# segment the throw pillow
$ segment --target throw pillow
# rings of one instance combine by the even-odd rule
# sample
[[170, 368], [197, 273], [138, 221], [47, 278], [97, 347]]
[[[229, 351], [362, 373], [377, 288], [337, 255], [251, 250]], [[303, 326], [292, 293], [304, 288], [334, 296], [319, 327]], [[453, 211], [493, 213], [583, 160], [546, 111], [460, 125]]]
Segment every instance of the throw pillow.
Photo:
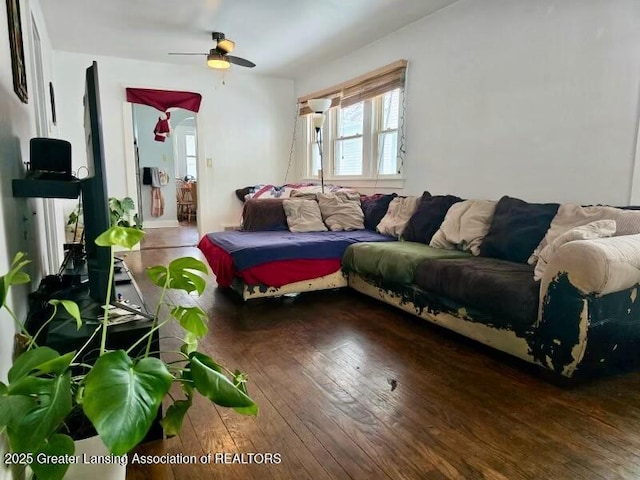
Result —
[[471, 252], [475, 256], [479, 255], [482, 241], [488, 232], [496, 206], [496, 202], [487, 200], [466, 200], [455, 204], [450, 207], [439, 229], [432, 238], [429, 245], [432, 247], [450, 249], [458, 249]]
[[558, 249], [566, 243], [577, 240], [586, 240], [609, 237], [613, 236], [616, 232], [616, 220], [599, 220], [588, 224], [573, 228], [558, 236], [540, 252], [534, 272], [534, 280], [541, 280], [543, 276], [549, 261]]
[[406, 226], [409, 220], [415, 211], [420, 201], [420, 197], [395, 197], [390, 203], [387, 211], [385, 215], [379, 223], [376, 228], [379, 233], [399, 238]]
[[358, 193], [338, 192], [336, 193], [321, 193], [317, 194], [318, 202], [323, 221], [331, 231], [345, 231], [360, 230], [364, 229], [364, 215], [360, 203], [360, 196]]
[[559, 205], [555, 203], [543, 204], [535, 204], [507, 196], [503, 196], [497, 203], [489, 231], [485, 237], [480, 248], [480, 256], [496, 258], [521, 263], [526, 263], [529, 257], [540, 242], [549, 228], [551, 222], [557, 212]]
[[528, 263], [532, 265], [536, 263], [540, 252], [548, 245], [554, 241], [557, 237], [575, 227], [585, 225], [595, 221], [602, 220], [611, 219], [616, 221], [616, 229], [615, 236], [628, 235], [640, 233], [640, 212], [633, 210], [627, 210], [619, 208], [607, 206], [582, 206], [568, 203], [560, 205], [556, 215], [553, 219], [549, 229], [544, 237], [529, 259]]
[[392, 200], [397, 197], [396, 193], [386, 195], [380, 194], [361, 197], [361, 206], [364, 216], [364, 225], [366, 229], [373, 230], [375, 231], [377, 226], [385, 215]]
[[235, 189], [235, 194], [236, 196], [240, 201], [245, 202], [247, 195], [249, 195], [253, 189], [254, 187], [250, 186], [239, 189]]
[[322, 220], [320, 209], [317, 201], [308, 199], [285, 199], [283, 202], [283, 207], [286, 215], [287, 223], [291, 232], [305, 232], [328, 231]]
[[427, 197], [423, 196], [420, 203], [408, 223], [403, 235], [404, 240], [429, 244], [433, 236], [439, 229], [450, 207], [454, 204], [463, 200], [459, 197], [451, 195], [440, 195]]
[[287, 219], [283, 207], [283, 199], [250, 199], [245, 202], [242, 217], [242, 230], [247, 231], [263, 231], [284, 230], [288, 229]]
[[309, 190], [295, 189], [290, 192], [290, 198], [301, 198], [315, 200], [316, 198], [317, 192], [313, 190]]

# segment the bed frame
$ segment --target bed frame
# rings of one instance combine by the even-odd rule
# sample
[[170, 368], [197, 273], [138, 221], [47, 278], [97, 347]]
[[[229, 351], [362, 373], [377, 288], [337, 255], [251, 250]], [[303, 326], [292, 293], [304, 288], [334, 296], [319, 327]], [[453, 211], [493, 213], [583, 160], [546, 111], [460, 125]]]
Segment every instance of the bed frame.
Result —
[[245, 301], [250, 299], [270, 297], [278, 297], [287, 294], [298, 293], [321, 290], [342, 288], [348, 286], [347, 277], [340, 269], [335, 272], [328, 275], [316, 278], [292, 283], [277, 287], [262, 285], [248, 285], [238, 278], [234, 279], [231, 288], [243, 297]]

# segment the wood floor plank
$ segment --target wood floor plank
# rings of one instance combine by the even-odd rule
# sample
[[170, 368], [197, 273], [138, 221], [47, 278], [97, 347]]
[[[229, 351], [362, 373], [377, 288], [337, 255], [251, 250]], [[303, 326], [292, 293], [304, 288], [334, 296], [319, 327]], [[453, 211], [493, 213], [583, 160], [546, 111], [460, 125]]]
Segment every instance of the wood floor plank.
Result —
[[[210, 330], [200, 349], [230, 367], [249, 372], [249, 389], [263, 410], [256, 419], [245, 418], [200, 399], [189, 414], [180, 437], [144, 447], [160, 453], [279, 451], [284, 459], [280, 465], [181, 465], [169, 469], [130, 467], [127, 477], [134, 480], [204, 478], [232, 479], [295, 478], [330, 479], [535, 479], [634, 479], [640, 477], [640, 372], [560, 387], [534, 367], [351, 291], [309, 293], [295, 298], [259, 300], [243, 303], [232, 293], [218, 290], [212, 281], [201, 298], [169, 291], [168, 300], [202, 307], [210, 317]], [[144, 276], [144, 266], [162, 264], [184, 254], [202, 258], [195, 248], [150, 249], [129, 254], [127, 261], [148, 303], [157, 302], [159, 292]], [[180, 331], [173, 327], [163, 329], [162, 349], [176, 349], [180, 342], [168, 337]]]

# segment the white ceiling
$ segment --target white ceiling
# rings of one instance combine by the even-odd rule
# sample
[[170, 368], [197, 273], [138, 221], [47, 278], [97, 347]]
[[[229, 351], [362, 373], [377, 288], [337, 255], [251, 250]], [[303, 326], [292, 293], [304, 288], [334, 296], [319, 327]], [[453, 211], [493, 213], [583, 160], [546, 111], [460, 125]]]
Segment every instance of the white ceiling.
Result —
[[258, 65], [252, 71], [256, 73], [295, 78], [317, 63], [340, 57], [452, 3], [457, 0], [135, 0], [57, 0], [40, 2], [54, 49], [169, 63], [205, 65], [204, 57], [183, 57], [169, 56], [168, 52], [206, 52], [213, 46], [211, 31], [221, 31], [236, 42], [235, 55], [249, 59]]

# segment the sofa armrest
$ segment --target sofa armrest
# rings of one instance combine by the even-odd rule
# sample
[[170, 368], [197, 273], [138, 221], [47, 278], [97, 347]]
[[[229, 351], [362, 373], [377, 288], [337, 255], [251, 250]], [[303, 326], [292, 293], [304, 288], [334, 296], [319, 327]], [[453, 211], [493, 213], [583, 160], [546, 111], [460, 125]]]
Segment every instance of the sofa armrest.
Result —
[[560, 273], [566, 273], [571, 284], [584, 294], [594, 294], [599, 296], [623, 290], [632, 287], [640, 282], [640, 234], [597, 239], [572, 241], [560, 247], [556, 253], [552, 256], [542, 278], [541, 289], [541, 299], [544, 298], [549, 285]]

